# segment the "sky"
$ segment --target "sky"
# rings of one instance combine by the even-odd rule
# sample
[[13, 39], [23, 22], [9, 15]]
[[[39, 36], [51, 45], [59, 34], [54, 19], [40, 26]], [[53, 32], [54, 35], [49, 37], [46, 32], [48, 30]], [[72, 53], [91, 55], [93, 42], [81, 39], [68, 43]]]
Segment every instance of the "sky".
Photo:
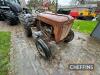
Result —
[[[60, 5], [64, 5], [62, 6], [66, 5], [70, 5], [70, 2], [73, 0], [58, 0], [58, 4]], [[27, 4], [27, 2], [30, 0], [25, 0]]]
[[25, 0], [26, 4], [29, 0]]
[[70, 2], [73, 0], [58, 0], [58, 4], [60, 5], [64, 5], [62, 6], [66, 5], [70, 5]]

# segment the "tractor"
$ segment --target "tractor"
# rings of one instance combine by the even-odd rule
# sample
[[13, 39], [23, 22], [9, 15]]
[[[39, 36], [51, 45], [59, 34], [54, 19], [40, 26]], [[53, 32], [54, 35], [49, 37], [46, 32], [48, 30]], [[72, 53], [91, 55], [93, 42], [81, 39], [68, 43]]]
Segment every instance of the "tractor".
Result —
[[59, 14], [45, 11], [45, 12], [38, 13], [37, 15], [28, 14], [24, 14], [23, 16], [23, 20], [21, 20], [24, 27], [25, 33], [25, 34], [27, 37], [31, 37], [32, 36], [35, 40], [35, 44], [38, 51], [40, 55], [44, 58], [49, 59], [52, 55], [51, 44], [49, 44], [53, 41], [57, 44], [61, 42], [63, 42], [67, 43], [72, 41], [74, 37], [74, 33], [71, 28], [73, 24], [74, 20], [74, 18], [69, 15]]
[[19, 18], [18, 17], [19, 13], [23, 10], [22, 9], [19, 3], [15, 3], [7, 0], [0, 0], [0, 19], [1, 21], [5, 21], [10, 25], [17, 25], [19, 22]]
[[[72, 41], [74, 38], [74, 33], [71, 28], [73, 24], [74, 20], [74, 18], [69, 15], [59, 14], [56, 12], [56, 13], [43, 9], [41, 11], [41, 8], [37, 8], [36, 11], [35, 9], [33, 14], [29, 13], [25, 13], [20, 16], [20, 20], [22, 25], [23, 25], [25, 34], [27, 37], [33, 37], [36, 47], [38, 52], [43, 58], [48, 59], [51, 57], [53, 52], [51, 46], [54, 45], [50, 43], [55, 42], [53, 43], [58, 44], [62, 42], [63, 42], [67, 43]], [[48, 6], [46, 7], [44, 8], [48, 8]], [[46, 6], [48, 4], [44, 5]], [[43, 7], [45, 6], [40, 6]]]

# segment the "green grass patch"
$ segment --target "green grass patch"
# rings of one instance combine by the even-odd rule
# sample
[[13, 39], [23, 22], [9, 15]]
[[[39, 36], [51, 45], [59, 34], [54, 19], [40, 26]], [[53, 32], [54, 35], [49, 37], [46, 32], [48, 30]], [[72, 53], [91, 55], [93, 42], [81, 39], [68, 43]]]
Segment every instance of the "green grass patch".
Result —
[[75, 20], [73, 25], [73, 29], [80, 32], [85, 33], [86, 33], [90, 34], [96, 26], [97, 25], [97, 21], [91, 21], [79, 20]]
[[0, 32], [0, 75], [8, 75], [8, 71], [9, 61], [9, 56], [10, 46], [11, 42], [10, 41], [11, 37], [11, 33], [9, 32]]

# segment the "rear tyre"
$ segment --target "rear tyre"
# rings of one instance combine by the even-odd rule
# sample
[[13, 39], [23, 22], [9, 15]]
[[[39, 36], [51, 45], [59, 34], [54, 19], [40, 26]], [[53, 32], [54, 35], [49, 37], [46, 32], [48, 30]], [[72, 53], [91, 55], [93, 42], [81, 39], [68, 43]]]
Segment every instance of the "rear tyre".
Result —
[[4, 21], [5, 19], [4, 15], [0, 14], [0, 21]]
[[30, 27], [26, 27], [28, 28], [25, 28], [25, 33], [27, 37], [31, 37], [32, 35], [32, 31]]
[[40, 55], [44, 58], [49, 59], [51, 55], [51, 50], [50, 49], [45, 42], [41, 39], [37, 39], [35, 44], [36, 44], [37, 49]]
[[74, 38], [74, 33], [71, 29], [68, 35], [65, 39], [64, 42], [68, 43], [69, 42], [73, 40]]

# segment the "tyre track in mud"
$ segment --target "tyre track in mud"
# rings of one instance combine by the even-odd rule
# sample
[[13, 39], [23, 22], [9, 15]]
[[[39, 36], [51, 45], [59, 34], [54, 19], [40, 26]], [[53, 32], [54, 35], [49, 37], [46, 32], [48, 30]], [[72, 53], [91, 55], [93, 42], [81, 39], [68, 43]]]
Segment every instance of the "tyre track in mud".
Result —
[[[15, 37], [13, 37], [13, 42], [14, 44], [12, 45], [16, 46], [13, 48], [17, 48], [14, 50], [18, 50], [16, 55], [18, 56], [14, 56], [18, 58], [13, 62], [17, 62], [15, 68], [17, 68], [17, 70], [14, 70], [17, 72], [14, 74], [19, 75], [29, 75], [27, 74], [32, 75], [41, 75], [39, 74], [44, 75], [45, 75], [43, 71], [40, 71], [37, 65], [39, 65], [37, 61], [35, 59], [35, 55], [33, 51], [35, 48], [33, 45], [35, 45], [34, 44], [31, 46], [30, 41], [32, 38], [31, 39], [29, 38], [30, 39], [26, 38], [26, 37], [23, 32], [21, 32], [20, 33], [19, 28], [15, 28], [19, 30], [18, 31], [16, 30], [14, 34], [15, 34]], [[32, 47], [33, 46], [33, 48]]]

